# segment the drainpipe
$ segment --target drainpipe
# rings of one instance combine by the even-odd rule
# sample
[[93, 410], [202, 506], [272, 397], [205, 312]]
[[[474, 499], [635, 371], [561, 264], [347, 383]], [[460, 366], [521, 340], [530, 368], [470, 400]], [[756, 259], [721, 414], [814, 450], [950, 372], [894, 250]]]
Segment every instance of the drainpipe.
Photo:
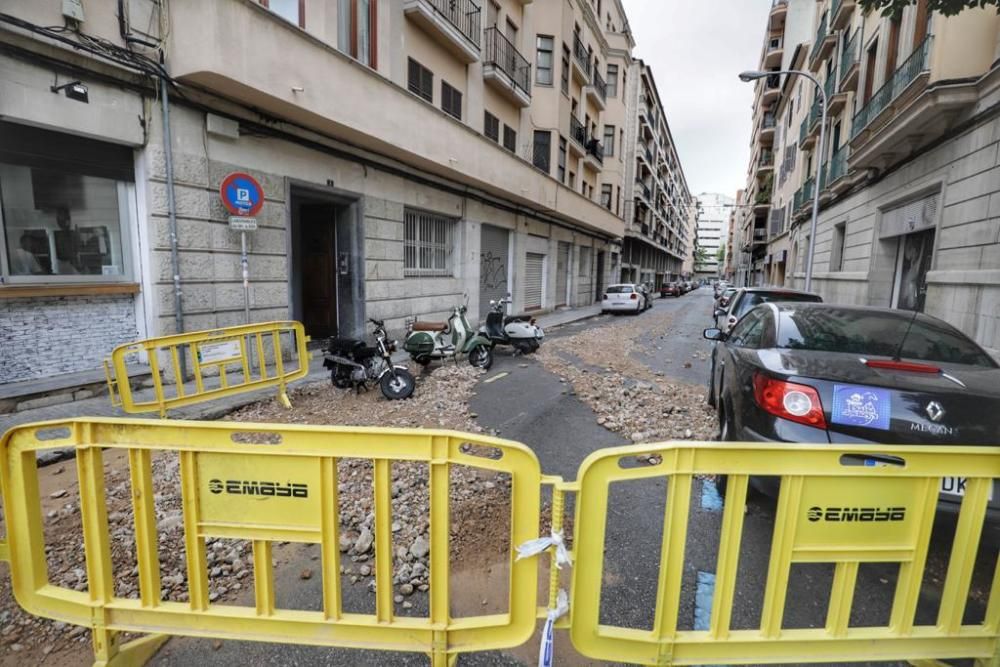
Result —
[[[182, 295], [179, 262], [179, 254], [173, 167], [172, 158], [172, 143], [169, 116], [169, 106], [168, 87], [166, 78], [160, 76], [160, 94], [161, 102], [167, 191], [169, 234], [171, 250], [171, 270], [173, 278], [174, 296], [175, 322], [176, 333], [184, 333], [184, 322], [182, 308]], [[180, 363], [181, 377], [177, 381], [183, 383], [187, 376], [187, 368], [186, 355], [181, 354], [179, 359]], [[161, 65], [165, 65], [163, 53], [161, 52]]]

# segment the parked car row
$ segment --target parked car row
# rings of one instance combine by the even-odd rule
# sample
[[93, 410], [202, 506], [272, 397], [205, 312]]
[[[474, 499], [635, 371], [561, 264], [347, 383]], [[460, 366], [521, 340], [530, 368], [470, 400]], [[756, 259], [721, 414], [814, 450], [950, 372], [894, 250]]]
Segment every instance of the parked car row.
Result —
[[[704, 337], [714, 342], [707, 400], [718, 412], [720, 439], [727, 441], [853, 444], [995, 445], [1000, 426], [1000, 365], [976, 343], [950, 324], [925, 314], [895, 309], [822, 303], [819, 295], [787, 289], [744, 288], [736, 291], [716, 317], [721, 325], [704, 330]], [[942, 477], [939, 507], [957, 512], [967, 480]], [[751, 478], [753, 489], [776, 497], [780, 480], [775, 477]], [[868, 454], [859, 453], [857, 465], [902, 465], [870, 449]], [[989, 514], [1000, 519], [1000, 490], [990, 494]]]
[[662, 299], [668, 296], [677, 297], [698, 288], [700, 284], [693, 283], [690, 281], [671, 281], [663, 284], [660, 289], [660, 295]]

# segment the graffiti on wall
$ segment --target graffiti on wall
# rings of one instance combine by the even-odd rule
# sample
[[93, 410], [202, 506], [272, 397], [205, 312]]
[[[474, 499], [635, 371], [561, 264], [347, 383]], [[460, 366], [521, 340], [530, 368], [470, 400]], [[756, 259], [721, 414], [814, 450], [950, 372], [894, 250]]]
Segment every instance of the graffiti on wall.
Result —
[[480, 281], [480, 285], [482, 289], [495, 290], [505, 288], [507, 283], [507, 273], [504, 256], [495, 255], [492, 251], [481, 252]]

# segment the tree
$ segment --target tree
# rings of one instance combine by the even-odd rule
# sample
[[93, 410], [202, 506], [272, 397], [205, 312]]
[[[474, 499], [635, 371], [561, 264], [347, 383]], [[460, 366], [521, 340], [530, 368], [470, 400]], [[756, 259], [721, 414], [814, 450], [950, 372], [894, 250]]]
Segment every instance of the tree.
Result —
[[704, 247], [696, 246], [693, 255], [695, 270], [706, 262], [707, 258], [707, 252]]
[[[981, 8], [989, 6], [995, 6], [1000, 14], [1000, 0], [927, 0], [928, 11], [938, 11], [947, 16], [953, 16], [966, 9], [973, 8]], [[859, 0], [860, 5], [865, 11], [874, 10], [881, 10], [882, 14], [888, 16], [897, 16], [901, 14], [904, 8], [913, 4], [913, 0]]]
[[724, 242], [720, 246], [716, 254], [716, 259], [721, 263], [725, 262], [726, 254], [726, 246]]

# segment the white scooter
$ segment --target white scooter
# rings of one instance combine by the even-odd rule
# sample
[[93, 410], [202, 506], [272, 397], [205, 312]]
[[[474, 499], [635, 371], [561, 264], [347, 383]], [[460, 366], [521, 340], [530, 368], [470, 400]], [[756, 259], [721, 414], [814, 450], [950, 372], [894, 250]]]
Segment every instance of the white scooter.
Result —
[[527, 354], [534, 352], [539, 348], [544, 336], [542, 328], [536, 324], [536, 320], [528, 315], [512, 316], [506, 315], [507, 308], [511, 303], [510, 294], [506, 298], [498, 300], [491, 300], [490, 304], [491, 308], [487, 315], [485, 323], [480, 327], [479, 333], [489, 339], [493, 346], [500, 345], [511, 345], [518, 353]]

